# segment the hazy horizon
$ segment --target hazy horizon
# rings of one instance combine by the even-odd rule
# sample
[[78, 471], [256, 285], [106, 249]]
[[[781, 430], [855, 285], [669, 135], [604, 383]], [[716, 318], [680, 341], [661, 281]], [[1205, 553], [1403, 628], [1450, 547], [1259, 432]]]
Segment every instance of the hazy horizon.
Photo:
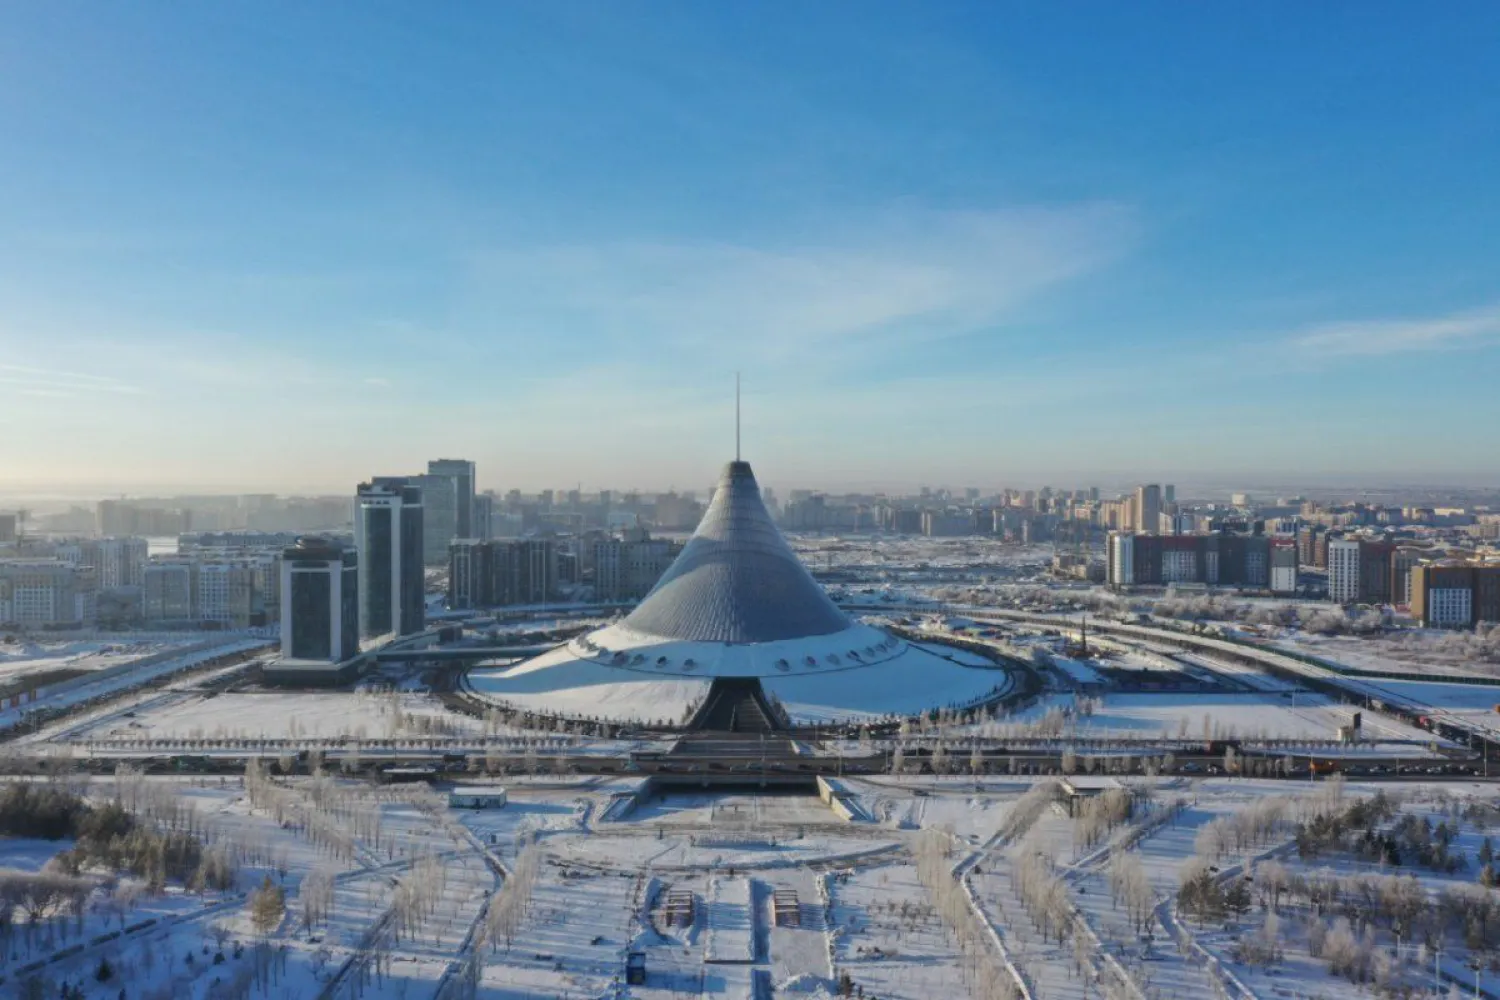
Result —
[[520, 1], [487, 7], [24, 4], [12, 10], [0, 48], [0, 435], [0, 493], [201, 491], [342, 493], [374, 474], [420, 471], [427, 458], [458, 455], [478, 462], [482, 487], [705, 488], [733, 448], [733, 372], [745, 372], [746, 454], [772, 486], [1010, 485], [1152, 480], [1498, 483], [1500, 203], [1494, 196], [1500, 102], [1492, 64], [1500, 7], [1487, 4], [1245, 7], [899, 4], [774, 6], [563, 4]]
[[[1132, 477], [1121, 475], [1043, 479], [1018, 476], [1005, 481], [976, 480], [950, 481], [889, 479], [864, 481], [777, 481], [764, 476], [758, 463], [754, 463], [761, 486], [773, 488], [783, 500], [791, 490], [806, 489], [833, 495], [858, 494], [916, 495], [921, 488], [946, 489], [961, 497], [964, 489], [974, 487], [987, 497], [1004, 489], [1035, 490], [1048, 486], [1060, 491], [1097, 487], [1105, 497], [1127, 493], [1142, 482], [1172, 483], [1182, 498], [1213, 498], [1233, 492], [1250, 492], [1259, 503], [1271, 502], [1280, 496], [1346, 494], [1394, 494], [1500, 492], [1500, 487], [1491, 482], [1444, 479], [1423, 480], [1371, 479], [1325, 475], [1315, 480], [1293, 481], [1278, 478], [1179, 476]], [[0, 513], [14, 508], [18, 503], [89, 504], [105, 499], [162, 500], [188, 497], [228, 497], [252, 494], [272, 494], [283, 497], [316, 497], [353, 496], [354, 485], [319, 488], [275, 488], [264, 483], [239, 487], [205, 484], [159, 484], [134, 489], [40, 488], [32, 490], [0, 489]], [[490, 484], [479, 467], [477, 490], [502, 494], [514, 488], [529, 496], [547, 488], [564, 495], [568, 489], [581, 488], [585, 495], [597, 494], [600, 489], [613, 490], [617, 496], [633, 490], [650, 497], [671, 491], [695, 493], [701, 501], [714, 483], [717, 473], [691, 481], [650, 484], [593, 483], [579, 480], [531, 484]], [[385, 469], [376, 474], [419, 474], [420, 469]]]

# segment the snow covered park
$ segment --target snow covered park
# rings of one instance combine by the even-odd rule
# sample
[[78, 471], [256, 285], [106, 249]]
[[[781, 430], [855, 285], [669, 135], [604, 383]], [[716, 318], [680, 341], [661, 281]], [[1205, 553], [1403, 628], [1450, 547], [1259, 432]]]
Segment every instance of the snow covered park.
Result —
[[[745, 996], [759, 990], [817, 998], [851, 993], [896, 998], [1279, 996], [1282, 986], [1328, 997], [1370, 997], [1458, 981], [1500, 988], [1490, 957], [1500, 946], [1500, 922], [1475, 924], [1491, 908], [1500, 800], [1486, 784], [1421, 785], [1166, 778], [1081, 782], [1071, 794], [1054, 779], [897, 777], [846, 780], [869, 819], [847, 822], [812, 795], [660, 791], [623, 817], [604, 819], [607, 803], [631, 782], [516, 783], [500, 808], [452, 810], [440, 789], [326, 777], [283, 777], [257, 766], [242, 778], [157, 778], [136, 774], [0, 786], [0, 888], [5, 982], [53, 996], [172, 998], [485, 998]], [[626, 980], [631, 963], [644, 970], [644, 982]]]

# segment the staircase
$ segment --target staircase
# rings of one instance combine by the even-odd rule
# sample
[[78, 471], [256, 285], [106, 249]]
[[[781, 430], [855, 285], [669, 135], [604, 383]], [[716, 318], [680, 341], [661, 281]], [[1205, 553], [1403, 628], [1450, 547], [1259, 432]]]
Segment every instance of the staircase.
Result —
[[767, 733], [781, 728], [757, 678], [720, 677], [714, 679], [708, 695], [689, 725], [692, 730], [742, 733]]

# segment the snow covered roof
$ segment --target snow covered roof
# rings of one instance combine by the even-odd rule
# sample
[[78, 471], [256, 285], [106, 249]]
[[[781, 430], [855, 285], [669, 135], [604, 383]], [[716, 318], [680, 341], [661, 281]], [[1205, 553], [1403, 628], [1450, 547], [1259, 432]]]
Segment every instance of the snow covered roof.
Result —
[[732, 643], [760, 643], [836, 633], [850, 627], [851, 621], [829, 598], [792, 551], [766, 511], [753, 473], [748, 462], [727, 463], [705, 516], [681, 554], [625, 622], [632, 631], [666, 639]]

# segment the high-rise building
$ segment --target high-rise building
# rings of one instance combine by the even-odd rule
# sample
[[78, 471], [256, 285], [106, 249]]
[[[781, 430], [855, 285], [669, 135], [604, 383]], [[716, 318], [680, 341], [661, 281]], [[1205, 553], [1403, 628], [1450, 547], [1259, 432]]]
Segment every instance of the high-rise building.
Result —
[[1330, 600], [1342, 604], [1367, 603], [1386, 603], [1392, 601], [1392, 559], [1393, 545], [1387, 541], [1362, 538], [1333, 538], [1327, 544], [1328, 587]]
[[266, 595], [261, 573], [255, 563], [246, 559], [208, 559], [197, 564], [194, 617], [201, 622], [214, 622], [224, 627], [241, 629], [266, 623]]
[[284, 551], [281, 563], [281, 648], [283, 658], [341, 664], [359, 654], [359, 578], [357, 552], [327, 538], [308, 537]]
[[1329, 539], [1327, 526], [1318, 524], [1303, 524], [1298, 530], [1299, 559], [1302, 565], [1321, 569], [1327, 567], [1327, 547]]
[[424, 506], [422, 488], [408, 477], [378, 477], [358, 486], [355, 510], [359, 606], [359, 632], [365, 638], [389, 634], [405, 635], [420, 631], [425, 627], [423, 536]]
[[1162, 488], [1162, 502], [1169, 507], [1175, 504], [1175, 484], [1165, 484]]
[[[1285, 575], [1273, 581], [1271, 540], [1265, 536], [1216, 533], [1189, 535], [1167, 535], [1124, 532], [1111, 532], [1107, 539], [1106, 578], [1111, 586], [1161, 586], [1177, 583], [1185, 583], [1260, 589], [1272, 589], [1287, 582]], [[1294, 574], [1290, 582], [1295, 589]]]
[[489, 492], [475, 496], [473, 507], [471, 532], [466, 537], [482, 540], [490, 540], [493, 536], [493, 522], [496, 511], [495, 495]]
[[1449, 628], [1470, 628], [1481, 622], [1500, 622], [1500, 564], [1419, 564], [1410, 570], [1410, 604], [1412, 614], [1426, 627]]
[[463, 537], [458, 534], [457, 499], [457, 487], [453, 477], [442, 475], [420, 475], [410, 479], [421, 491], [423, 511], [423, 530], [422, 555], [423, 562], [429, 566], [440, 565], [446, 558], [449, 542], [456, 537]]
[[1134, 512], [1135, 520], [1134, 525], [1136, 532], [1153, 533], [1160, 531], [1161, 497], [1161, 487], [1155, 484], [1139, 485], [1135, 493]]
[[491, 566], [492, 578], [492, 600], [494, 605], [543, 604], [558, 598], [559, 556], [556, 543], [550, 540], [528, 540], [494, 542]]
[[593, 544], [592, 559], [595, 574], [594, 591], [595, 600], [611, 602], [638, 600], [647, 594], [680, 553], [682, 546], [674, 541], [644, 537], [630, 540], [612, 539], [598, 541]]
[[1399, 546], [1391, 553], [1391, 569], [1392, 603], [1405, 606], [1411, 603], [1410, 571], [1422, 562], [1423, 558], [1431, 554], [1426, 550], [1410, 546]]
[[98, 585], [103, 590], [141, 587], [144, 582], [144, 573], [148, 560], [148, 543], [145, 538], [135, 537], [114, 538], [110, 537], [79, 542], [80, 563], [94, 568]]
[[0, 544], [11, 544], [18, 541], [19, 534], [18, 527], [19, 519], [17, 514], [0, 514]]
[[1297, 589], [1299, 558], [1297, 542], [1293, 537], [1275, 537], [1270, 540], [1270, 573], [1269, 586], [1272, 593], [1285, 594], [1294, 594]]
[[[452, 496], [453, 519], [451, 536], [443, 541], [440, 563], [446, 559], [446, 544], [452, 537], [465, 538], [478, 537], [474, 522], [474, 511], [476, 492], [476, 471], [474, 462], [460, 459], [439, 459], [428, 462], [427, 477], [440, 476], [448, 478], [453, 483]], [[423, 500], [427, 518], [433, 517], [433, 507]], [[446, 522], [447, 512], [446, 508], [440, 512], [439, 517]]]
[[493, 564], [494, 545], [487, 541], [476, 539], [455, 539], [450, 545], [450, 554], [447, 605], [450, 609], [472, 609], [493, 606]]
[[146, 567], [143, 574], [142, 616], [146, 622], [157, 624], [186, 623], [194, 619], [197, 563], [190, 558], [154, 561]]
[[0, 623], [25, 626], [92, 625], [95, 619], [97, 604], [97, 589], [93, 568], [55, 559], [0, 559]]

